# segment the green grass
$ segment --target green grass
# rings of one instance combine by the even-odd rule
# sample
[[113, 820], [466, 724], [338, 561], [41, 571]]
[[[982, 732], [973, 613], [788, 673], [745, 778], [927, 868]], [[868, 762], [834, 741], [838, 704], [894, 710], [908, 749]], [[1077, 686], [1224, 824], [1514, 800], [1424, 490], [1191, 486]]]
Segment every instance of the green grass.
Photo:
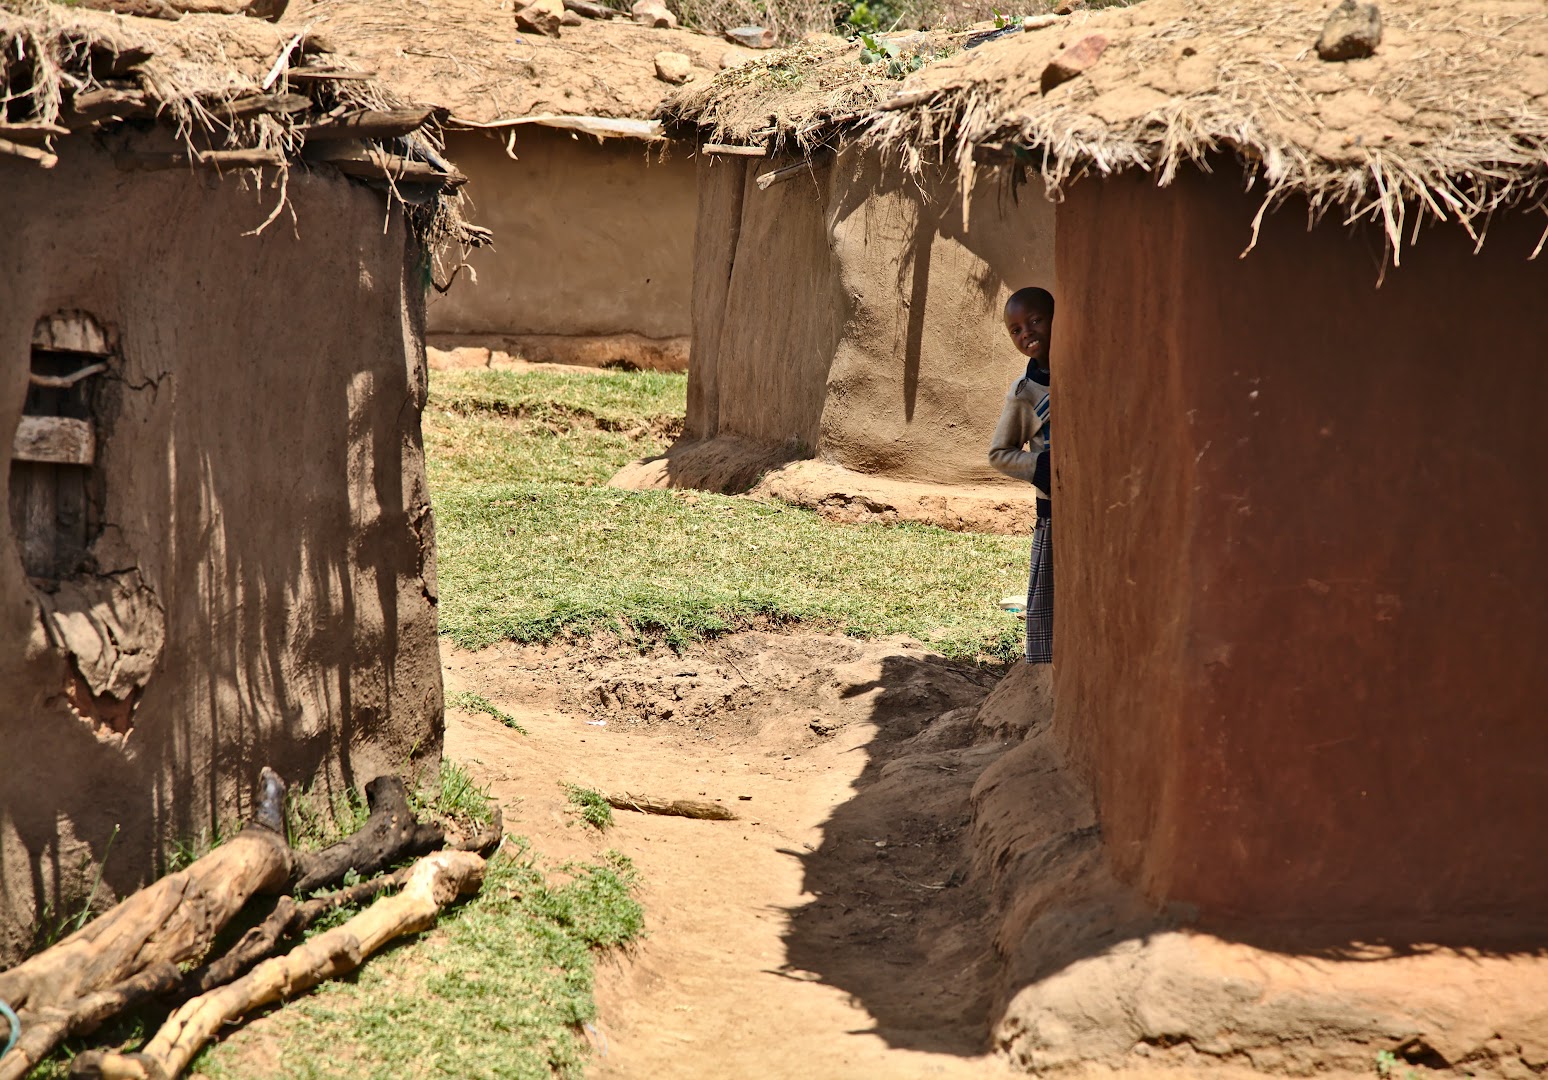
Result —
[[598, 791], [566, 783], [565, 788], [569, 802], [584, 821], [599, 831], [603, 831], [612, 826], [614, 820], [611, 806], [603, 795]]
[[528, 735], [527, 730], [510, 714], [500, 709], [486, 698], [476, 693], [464, 691], [448, 697], [446, 703], [447, 707], [461, 710], [467, 712], [485, 714], [495, 719], [505, 726], [523, 735]]
[[685, 376], [645, 372], [432, 372], [431, 402], [424, 422], [437, 519], [441, 630], [460, 645], [476, 649], [503, 640], [533, 643], [607, 631], [641, 645], [661, 641], [675, 647], [737, 629], [794, 623], [860, 636], [907, 633], [954, 657], [1008, 661], [1018, 655], [1021, 628], [997, 607], [1001, 596], [1025, 589], [1026, 538], [956, 533], [925, 526], [838, 525], [804, 509], [698, 492], [626, 492], [597, 486], [629, 461], [664, 449], [685, 408]]
[[589, 1052], [582, 1026], [595, 1019], [593, 953], [629, 943], [643, 932], [643, 912], [632, 894], [635, 876], [628, 859], [611, 851], [594, 863], [561, 865], [546, 873], [526, 849], [491, 859], [480, 895], [444, 914], [437, 929], [410, 948], [393, 950], [371, 960], [350, 979], [325, 984], [275, 1017], [275, 1052], [244, 1053], [243, 1039], [211, 1047], [192, 1066], [211, 1078], [292, 1077], [304, 1080], [363, 1077], [397, 1080], [402, 1076], [490, 1078], [580, 1078]]
[[583, 485], [602, 484], [627, 461], [660, 453], [680, 428], [686, 405], [686, 378], [682, 375], [651, 372], [561, 373], [555, 372], [432, 372], [431, 395], [423, 421], [431, 483], [437, 491], [490, 482], [544, 482]]

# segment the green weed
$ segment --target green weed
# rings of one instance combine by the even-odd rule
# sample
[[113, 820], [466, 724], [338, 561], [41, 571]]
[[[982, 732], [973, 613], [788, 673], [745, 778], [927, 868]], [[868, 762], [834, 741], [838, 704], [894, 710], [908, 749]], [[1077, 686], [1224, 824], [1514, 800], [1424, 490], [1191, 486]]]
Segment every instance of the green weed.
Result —
[[467, 712], [485, 714], [495, 719], [507, 727], [523, 735], [528, 735], [527, 730], [510, 714], [500, 709], [483, 696], [472, 692], [465, 691], [452, 695], [447, 701], [447, 706]]
[[595, 862], [560, 866], [546, 875], [521, 841], [515, 853], [491, 859], [480, 895], [444, 914], [437, 929], [411, 949], [394, 950], [371, 960], [352, 979], [322, 984], [313, 994], [275, 1015], [269, 1027], [279, 1054], [245, 1053], [242, 1036], [205, 1051], [193, 1068], [216, 1080], [239, 1077], [293, 1077], [303, 1080], [416, 1076], [541, 1080], [582, 1077], [588, 1052], [582, 1026], [595, 1019], [593, 952], [627, 944], [643, 932], [643, 912], [633, 896], [636, 874], [626, 858], [610, 852]]
[[479, 786], [468, 771], [463, 766], [443, 757], [434, 787], [427, 792], [411, 793], [410, 804], [420, 816], [431, 815], [484, 825], [492, 820], [494, 803], [487, 788]]
[[604, 831], [613, 825], [612, 808], [603, 795], [593, 789], [583, 788], [573, 784], [565, 783], [564, 787], [567, 793], [568, 800], [583, 820], [599, 831]]

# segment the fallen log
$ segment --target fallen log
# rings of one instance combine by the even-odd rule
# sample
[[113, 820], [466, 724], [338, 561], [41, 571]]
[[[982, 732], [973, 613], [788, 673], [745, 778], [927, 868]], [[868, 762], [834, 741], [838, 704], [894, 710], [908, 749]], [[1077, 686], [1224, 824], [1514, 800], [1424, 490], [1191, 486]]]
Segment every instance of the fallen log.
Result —
[[177, 965], [163, 961], [155, 964], [116, 987], [87, 995], [66, 1008], [49, 1006], [27, 1011], [28, 1018], [13, 1049], [0, 1060], [0, 1079], [17, 1080], [39, 1065], [64, 1039], [89, 1034], [111, 1018], [166, 994], [178, 985], [183, 977]]
[[193, 999], [178, 1008], [140, 1053], [90, 1052], [78, 1056], [72, 1064], [72, 1076], [110, 1080], [170, 1080], [180, 1075], [191, 1060], [222, 1026], [270, 1003], [299, 995], [321, 982], [350, 972], [392, 939], [431, 928], [442, 908], [462, 894], [475, 892], [481, 887], [485, 860], [475, 853], [441, 851], [423, 858], [411, 868], [401, 894], [380, 900], [342, 925], [310, 939], [286, 955], [266, 960], [243, 978]]
[[0, 997], [19, 1012], [49, 1007], [69, 1007], [88, 994], [113, 987], [160, 962], [176, 964], [199, 957], [222, 927], [257, 893], [282, 893], [291, 876], [291, 853], [282, 836], [254, 824], [185, 869], [140, 890], [59, 943], [0, 975]]
[[606, 800], [613, 808], [657, 815], [685, 817], [706, 820], [737, 820], [737, 815], [722, 805], [710, 801], [684, 799], [670, 800], [626, 793], [622, 795], [606, 795]]
[[405, 783], [395, 775], [383, 775], [367, 783], [365, 790], [369, 815], [362, 827], [351, 836], [318, 852], [297, 854], [294, 858], [295, 872], [292, 893], [305, 893], [339, 884], [351, 870], [363, 876], [376, 873], [395, 863], [420, 856], [443, 844], [444, 832], [439, 825], [418, 823], [409, 804]]

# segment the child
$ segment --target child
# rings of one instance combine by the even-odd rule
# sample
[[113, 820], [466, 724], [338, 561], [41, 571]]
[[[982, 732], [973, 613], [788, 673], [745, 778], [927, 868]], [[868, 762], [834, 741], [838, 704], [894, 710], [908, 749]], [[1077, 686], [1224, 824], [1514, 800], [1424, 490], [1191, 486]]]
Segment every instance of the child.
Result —
[[1032, 541], [1027, 609], [1025, 655], [1028, 663], [1052, 663], [1053, 620], [1053, 567], [1051, 533], [1049, 391], [1049, 347], [1054, 308], [1054, 296], [1040, 288], [1031, 287], [1018, 290], [1009, 299], [1004, 310], [1005, 325], [1017, 350], [1029, 360], [1025, 372], [1010, 389], [989, 450], [989, 462], [1002, 473], [1031, 483], [1037, 491], [1035, 528]]

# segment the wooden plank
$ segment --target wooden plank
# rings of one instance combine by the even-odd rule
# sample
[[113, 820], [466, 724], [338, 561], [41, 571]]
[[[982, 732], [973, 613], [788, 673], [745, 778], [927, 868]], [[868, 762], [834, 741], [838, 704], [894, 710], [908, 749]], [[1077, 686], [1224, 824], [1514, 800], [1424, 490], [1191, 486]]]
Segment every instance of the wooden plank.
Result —
[[361, 71], [339, 68], [302, 68], [289, 68], [284, 74], [289, 81], [362, 81], [375, 78], [377, 73], [373, 71]]
[[702, 152], [713, 155], [734, 156], [766, 157], [766, 148], [759, 146], [750, 146], [733, 144], [711, 143], [705, 143], [700, 148]]
[[285, 165], [286, 159], [283, 150], [276, 148], [209, 151], [198, 151], [192, 156], [184, 152], [120, 154], [114, 157], [115, 166], [124, 171], [150, 171], [166, 169], [203, 167], [220, 170], [229, 169], [273, 167]]
[[756, 184], [759, 190], [766, 190], [774, 184], [786, 181], [804, 173], [808, 173], [814, 171], [815, 163], [810, 160], [805, 159], [801, 161], [756, 176]]
[[445, 173], [428, 164], [357, 143], [325, 143], [304, 149], [304, 156], [308, 160], [332, 165], [344, 174], [361, 178], [432, 184], [445, 187], [456, 187], [467, 182], [467, 178], [459, 173]]
[[46, 465], [17, 461], [10, 469], [10, 514], [25, 574], [32, 577], [52, 577], [54, 573], [54, 538], [56, 510], [56, 470]]
[[23, 143], [37, 143], [52, 137], [69, 135], [69, 129], [57, 124], [42, 122], [21, 122], [17, 123], [0, 123], [0, 138]]
[[115, 352], [112, 334], [87, 313], [76, 311], [56, 312], [35, 324], [31, 345], [34, 350], [70, 352], [106, 356]]
[[328, 141], [396, 138], [420, 129], [436, 115], [437, 110], [433, 108], [404, 108], [388, 110], [365, 110], [345, 116], [337, 120], [302, 126], [300, 130], [308, 143]]
[[12, 457], [14, 461], [23, 461], [61, 464], [90, 465], [95, 461], [95, 434], [89, 422], [70, 418], [22, 416], [18, 425], [13, 443]]
[[39, 148], [0, 138], [0, 154], [19, 158], [33, 162], [45, 169], [53, 168], [58, 162], [57, 155]]

